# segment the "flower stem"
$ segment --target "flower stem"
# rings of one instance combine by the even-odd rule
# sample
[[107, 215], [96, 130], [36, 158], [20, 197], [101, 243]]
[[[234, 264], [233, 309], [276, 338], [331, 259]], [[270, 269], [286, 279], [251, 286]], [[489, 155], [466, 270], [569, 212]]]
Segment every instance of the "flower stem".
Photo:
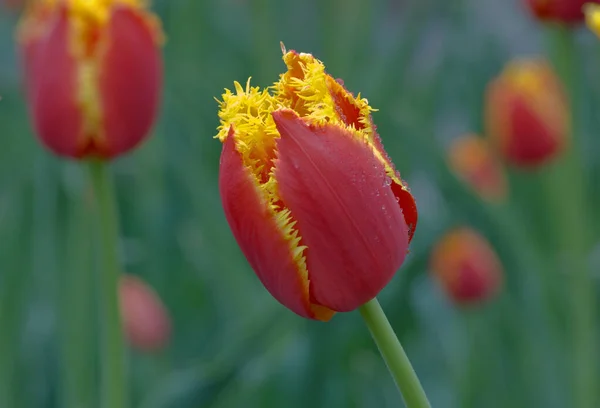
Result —
[[596, 349], [597, 342], [595, 324], [595, 308], [594, 287], [587, 259], [590, 243], [586, 218], [589, 211], [586, 207], [586, 185], [585, 174], [581, 164], [579, 107], [580, 98], [576, 56], [576, 47], [573, 34], [567, 27], [555, 27], [552, 32], [552, 42], [553, 62], [568, 91], [572, 118], [572, 137], [571, 144], [559, 161], [549, 169], [547, 176], [554, 189], [553, 198], [557, 207], [551, 221], [558, 224], [557, 237], [561, 239], [560, 248], [564, 256], [564, 264], [570, 283], [570, 306], [572, 328], [574, 407], [581, 408], [592, 408], [597, 406], [596, 395], [597, 356]]
[[359, 310], [368, 327], [393, 378], [401, 393], [407, 408], [430, 408], [430, 404], [415, 372], [405, 352], [384, 313], [378, 301], [375, 297], [374, 299], [361, 306]]
[[121, 272], [119, 263], [117, 247], [118, 229], [118, 224], [113, 184], [106, 164], [99, 161], [92, 161], [90, 165], [90, 171], [96, 202], [96, 231], [99, 243], [99, 290], [101, 330], [100, 340], [101, 354], [101, 408], [126, 408], [128, 404], [125, 362], [125, 351], [117, 291], [118, 279]]

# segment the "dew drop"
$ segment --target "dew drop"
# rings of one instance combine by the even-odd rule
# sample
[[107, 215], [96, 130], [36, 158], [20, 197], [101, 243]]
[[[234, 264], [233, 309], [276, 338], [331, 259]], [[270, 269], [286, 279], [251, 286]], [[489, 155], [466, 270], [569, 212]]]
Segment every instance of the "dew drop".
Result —
[[386, 176], [384, 180], [384, 187], [387, 187], [391, 185], [392, 183], [392, 179], [388, 176]]

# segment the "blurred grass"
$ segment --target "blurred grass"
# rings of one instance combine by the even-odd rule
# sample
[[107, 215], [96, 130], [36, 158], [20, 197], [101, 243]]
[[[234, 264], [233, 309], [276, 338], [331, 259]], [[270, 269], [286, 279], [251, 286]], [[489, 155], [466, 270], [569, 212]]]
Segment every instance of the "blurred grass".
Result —
[[[567, 407], [568, 391], [562, 386], [568, 374], [565, 349], [569, 326], [564, 314], [564, 274], [555, 269], [555, 248], [548, 231], [545, 197], [537, 175], [510, 172], [512, 200], [505, 208], [489, 208], [448, 172], [444, 150], [450, 140], [466, 131], [483, 132], [482, 109], [484, 87], [510, 57], [543, 52], [539, 27], [528, 21], [517, 2], [412, 0], [276, 2], [272, 0], [162, 0], [154, 3], [167, 32], [165, 93], [161, 116], [151, 139], [137, 152], [114, 163], [122, 225], [121, 247], [127, 272], [143, 276], [158, 292], [173, 315], [174, 336], [170, 347], [157, 357], [133, 353], [130, 359], [134, 400], [141, 408], [232, 407], [396, 407], [400, 400], [367, 331], [356, 313], [338, 315], [328, 324], [303, 321], [277, 304], [264, 290], [242, 256], [224, 220], [216, 187], [220, 144], [212, 138], [218, 123], [216, 101], [225, 88], [252, 75], [254, 85], [269, 85], [283, 69], [279, 40], [289, 49], [315, 53], [353, 92], [361, 92], [379, 111], [373, 116], [387, 150], [411, 187], [419, 205], [420, 221], [406, 264], [380, 298], [435, 407]], [[13, 38], [16, 16], [0, 10], [0, 204], [0, 408], [64, 407], [63, 398], [95, 399], [97, 356], [91, 354], [97, 335], [92, 321], [85, 333], [74, 333], [56, 318], [75, 304], [92, 308], [87, 297], [69, 299], [60, 294], [66, 285], [90, 285], [78, 271], [86, 264], [81, 196], [86, 192], [78, 164], [59, 162], [36, 144], [27, 120]], [[490, 238], [501, 257], [506, 271], [506, 292], [496, 301], [477, 310], [454, 309], [427, 274], [429, 249], [446, 229], [467, 222]], [[582, 91], [582, 142], [586, 151], [582, 164], [589, 177], [590, 209], [600, 206], [598, 122], [600, 53], [597, 42], [583, 32], [578, 36], [588, 89]], [[61, 369], [58, 351], [90, 367], [91, 378], [70, 378]], [[66, 396], [59, 392], [62, 381], [81, 384], [81, 396]], [[593, 212], [588, 220], [593, 243], [599, 240], [598, 216]]]

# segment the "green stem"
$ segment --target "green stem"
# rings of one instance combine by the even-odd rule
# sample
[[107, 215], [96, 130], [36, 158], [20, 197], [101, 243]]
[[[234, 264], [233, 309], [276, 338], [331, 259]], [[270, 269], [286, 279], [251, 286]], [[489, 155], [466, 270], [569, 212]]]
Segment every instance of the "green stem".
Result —
[[125, 352], [118, 298], [118, 280], [121, 273], [117, 248], [118, 226], [114, 189], [107, 165], [99, 161], [92, 161], [90, 165], [90, 172], [97, 205], [96, 226], [99, 244], [99, 294], [101, 314], [101, 333], [100, 337], [101, 357], [101, 408], [127, 408], [128, 402], [126, 379]]
[[91, 246], [87, 236], [89, 229], [90, 209], [85, 200], [81, 199], [81, 189], [77, 189], [77, 198], [73, 197], [69, 213], [69, 221], [67, 233], [66, 249], [64, 253], [66, 261], [60, 288], [62, 292], [60, 297], [61, 307], [61, 323], [62, 335], [61, 348], [63, 364], [62, 385], [62, 407], [67, 408], [92, 407], [94, 398], [93, 389], [95, 368], [92, 357], [94, 348], [94, 315], [93, 300], [94, 296], [93, 271], [89, 266], [91, 262]]
[[564, 27], [555, 27], [551, 33], [553, 60], [558, 73], [568, 90], [572, 116], [572, 137], [571, 144], [560, 160], [549, 169], [547, 174], [556, 190], [553, 196], [556, 206], [552, 215], [552, 222], [557, 224], [557, 235], [564, 260], [564, 268], [570, 281], [570, 308], [573, 339], [573, 362], [574, 408], [592, 408], [597, 406], [596, 397], [597, 354], [595, 349], [597, 342], [595, 324], [595, 310], [594, 285], [587, 260], [589, 245], [588, 226], [586, 220], [587, 209], [585, 203], [586, 183], [584, 170], [581, 163], [579, 148], [580, 140], [579, 105], [580, 99], [576, 55], [576, 47], [572, 31]]
[[375, 297], [374, 299], [361, 306], [359, 310], [368, 327], [393, 378], [401, 393], [407, 408], [430, 408], [430, 404], [417, 376], [408, 358], [395, 333], [385, 315], [378, 301]]

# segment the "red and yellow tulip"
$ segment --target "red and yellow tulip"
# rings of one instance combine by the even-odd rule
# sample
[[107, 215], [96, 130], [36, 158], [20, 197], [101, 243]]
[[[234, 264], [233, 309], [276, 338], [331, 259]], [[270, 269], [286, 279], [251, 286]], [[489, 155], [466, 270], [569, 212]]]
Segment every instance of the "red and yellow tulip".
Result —
[[454, 172], [478, 193], [480, 197], [486, 200], [494, 202], [503, 201], [507, 195], [508, 185], [504, 169], [491, 148], [486, 139], [481, 138], [473, 134], [467, 134], [454, 140], [449, 151], [449, 159], [450, 165]]
[[162, 60], [160, 52], [162, 33], [158, 19], [147, 10], [142, 0], [40, 0], [31, 3], [24, 15], [19, 32], [29, 108], [36, 133], [44, 144], [57, 155], [75, 158], [95, 157], [100, 158], [111, 158], [131, 150], [147, 136], [156, 116], [162, 85]]
[[474, 230], [464, 227], [453, 230], [444, 235], [434, 248], [431, 255], [430, 265], [432, 272], [446, 294], [457, 304], [468, 304], [477, 303], [490, 298], [497, 293], [502, 284], [503, 278], [502, 266], [495, 252], [486, 239]]
[[417, 211], [413, 197], [384, 150], [371, 118], [372, 109], [366, 99], [353, 95], [325, 71], [323, 63], [309, 54], [283, 51], [287, 70], [273, 86], [262, 90], [247, 83], [245, 87], [236, 82], [234, 91], [227, 90], [222, 97], [219, 115], [221, 123], [217, 137], [223, 142], [219, 180], [220, 192], [226, 217], [237, 241], [250, 264], [267, 290], [281, 303], [299, 315], [308, 318], [328, 321], [335, 312], [351, 311], [375, 297], [390, 280], [403, 262], [417, 222]]
[[566, 95], [562, 85], [548, 63], [542, 60], [518, 60], [509, 63], [500, 76], [491, 82], [487, 89], [485, 105], [486, 134], [497, 147], [502, 157], [508, 162], [516, 166], [526, 168], [534, 168], [552, 161], [564, 151], [570, 137], [570, 113]]
[[584, 18], [583, 8], [586, 3], [600, 3], [600, 0], [527, 0], [526, 3], [530, 10], [536, 18], [542, 21], [559, 22], [569, 24], [574, 24], [583, 22]]

